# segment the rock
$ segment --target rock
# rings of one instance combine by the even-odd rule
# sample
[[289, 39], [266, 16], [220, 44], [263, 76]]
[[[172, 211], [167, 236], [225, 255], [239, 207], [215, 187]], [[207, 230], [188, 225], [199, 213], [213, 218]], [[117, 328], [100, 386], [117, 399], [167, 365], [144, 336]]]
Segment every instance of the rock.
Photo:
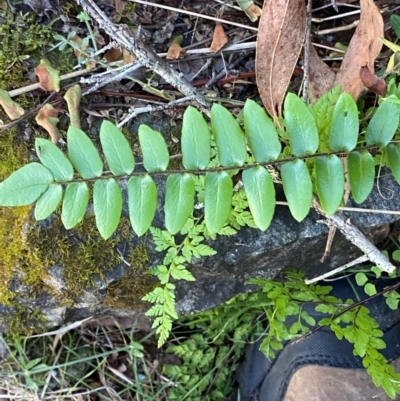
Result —
[[[157, 283], [146, 272], [147, 268], [161, 263], [163, 255], [155, 250], [150, 234], [140, 241], [132, 233], [127, 218], [122, 219], [116, 238], [105, 241], [98, 239], [93, 216], [88, 216], [79, 228], [67, 231], [56, 216], [38, 227], [34, 226], [25, 233], [27, 245], [35, 249], [34, 253], [39, 262], [17, 268], [12, 280], [10, 288], [15, 296], [11, 303], [0, 308], [0, 329], [5, 330], [14, 325], [13, 318], [17, 318], [25, 330], [35, 330], [35, 319], [45, 326], [54, 326], [69, 321], [79, 320], [89, 316], [142, 316], [146, 306], [140, 298]], [[269, 229], [265, 232], [250, 228], [242, 228], [236, 236], [223, 236], [209, 243], [218, 253], [214, 256], [198, 260], [188, 268], [196, 278], [196, 283], [181, 281], [177, 282], [177, 306], [180, 313], [186, 314], [207, 309], [220, 304], [238, 293], [251, 290], [251, 286], [245, 284], [247, 279], [255, 277], [275, 278], [283, 268], [294, 268], [306, 271], [308, 277], [312, 277], [339, 266], [359, 256], [361, 252], [349, 243], [340, 233], [336, 234], [329, 261], [321, 264], [320, 259], [324, 252], [328, 231], [327, 226], [319, 221], [320, 216], [313, 210], [301, 224], [294, 221], [286, 206], [277, 206], [274, 219]], [[344, 216], [378, 242], [387, 236], [389, 224], [399, 219], [396, 215], [345, 212]], [[380, 188], [392, 194], [392, 198], [383, 198], [376, 188], [362, 207], [373, 209], [400, 210], [399, 188], [390, 175], [384, 175], [380, 181]], [[163, 218], [161, 205], [155, 223], [160, 226]], [[160, 196], [163, 197], [163, 185], [159, 184]], [[353, 202], [348, 202], [350, 206], [357, 207]], [[41, 271], [32, 273], [39, 266]]]

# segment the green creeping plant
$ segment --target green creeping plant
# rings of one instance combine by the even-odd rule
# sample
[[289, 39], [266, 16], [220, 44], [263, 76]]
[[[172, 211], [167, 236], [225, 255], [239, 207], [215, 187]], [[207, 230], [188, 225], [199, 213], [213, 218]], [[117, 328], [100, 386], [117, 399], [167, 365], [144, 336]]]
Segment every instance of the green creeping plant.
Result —
[[[298, 96], [288, 93], [284, 105], [286, 146], [293, 157], [284, 162], [280, 161], [288, 151], [282, 148], [277, 129], [261, 107], [252, 100], [247, 101], [243, 110], [244, 131], [231, 113], [221, 105], [215, 104], [211, 111], [211, 130], [199, 111], [190, 106], [184, 113], [181, 144], [184, 171], [168, 173], [169, 153], [163, 136], [146, 125], [140, 125], [138, 134], [146, 173], [135, 173], [135, 160], [127, 140], [111, 121], [104, 121], [100, 130], [100, 139], [103, 153], [110, 172], [105, 172], [101, 156], [88, 136], [79, 129], [71, 126], [67, 133], [68, 156], [49, 141], [41, 138], [36, 139], [36, 149], [40, 161], [25, 165], [0, 184], [0, 206], [18, 206], [36, 203], [35, 216], [37, 220], [46, 219], [62, 202], [62, 221], [67, 229], [73, 228], [84, 218], [89, 199], [89, 182], [93, 181], [93, 201], [97, 227], [102, 237], [106, 239], [113, 235], [120, 219], [123, 201], [119, 181], [128, 178], [128, 204], [132, 229], [140, 236], [149, 230], [155, 214], [157, 202], [157, 190], [152, 176], [159, 174], [167, 175], [165, 203], [165, 227], [173, 236], [180, 231], [193, 211], [196, 194], [194, 176], [204, 175], [204, 205], [206, 228], [214, 237], [228, 220], [232, 203], [232, 172], [239, 168], [243, 169], [243, 185], [254, 222], [259, 229], [266, 230], [272, 221], [275, 205], [275, 192], [270, 172], [264, 167], [276, 163], [281, 163], [281, 178], [291, 213], [296, 220], [302, 221], [309, 212], [314, 190], [326, 214], [333, 214], [341, 204], [344, 187], [344, 173], [341, 161], [335, 153], [348, 154], [349, 179], [353, 197], [359, 204], [367, 198], [372, 188], [375, 175], [373, 158], [369, 151], [354, 149], [360, 138], [357, 106], [349, 94], [342, 93], [331, 108], [331, 119], [324, 151], [329, 154], [321, 155], [318, 109], [319, 105], [307, 107]], [[391, 142], [399, 126], [399, 105], [391, 101], [384, 101], [377, 109], [361, 139], [368, 145], [376, 145], [384, 153], [396, 179], [400, 180], [400, 146]], [[207, 169], [211, 159], [211, 140], [215, 141], [219, 164], [217, 168]]]

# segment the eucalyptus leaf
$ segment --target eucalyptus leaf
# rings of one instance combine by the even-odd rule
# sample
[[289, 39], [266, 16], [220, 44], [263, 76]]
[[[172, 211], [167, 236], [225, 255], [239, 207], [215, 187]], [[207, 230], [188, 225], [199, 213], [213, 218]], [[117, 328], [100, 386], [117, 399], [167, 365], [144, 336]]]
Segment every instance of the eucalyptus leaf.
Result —
[[357, 203], [361, 203], [365, 201], [373, 189], [375, 174], [375, 165], [373, 156], [367, 151], [361, 152], [351, 152], [348, 156], [348, 170], [349, 180], [352, 196]]
[[127, 175], [131, 174], [135, 166], [135, 160], [130, 146], [128, 141], [119, 129], [111, 122], [104, 120], [100, 129], [100, 139], [103, 151], [107, 161], [107, 163], [112, 173], [117, 176], [120, 175]]
[[388, 163], [389, 168], [391, 169], [392, 173], [396, 180], [399, 185], [400, 183], [400, 143], [390, 143], [386, 148], [386, 152]]
[[271, 177], [268, 171], [263, 167], [259, 166], [254, 168], [244, 170], [242, 174], [243, 182], [251, 213], [258, 228], [264, 231], [268, 228], [271, 223], [275, 209], [276, 202], [274, 185]]
[[134, 230], [138, 236], [142, 236], [150, 227], [155, 215], [157, 204], [157, 189], [155, 184], [151, 177], [147, 174], [142, 176], [137, 176], [131, 177], [127, 184], [129, 213], [131, 224]]
[[183, 164], [186, 169], [205, 169], [210, 162], [211, 152], [211, 140], [210, 131], [208, 126], [202, 115], [198, 110], [191, 106], [186, 109], [183, 118], [181, 144]]
[[121, 189], [115, 179], [111, 178], [106, 180], [102, 179], [95, 182], [93, 190], [93, 204], [96, 221], [96, 225], [101, 235], [104, 239], [108, 239], [116, 230], [121, 217], [122, 207], [122, 198]]
[[195, 188], [193, 179], [191, 175], [187, 173], [183, 174], [173, 174], [168, 177], [166, 184], [165, 205], [164, 209], [165, 213], [165, 225], [168, 231], [173, 235], [180, 231], [187, 221], [193, 210], [194, 204]]
[[251, 99], [247, 99], [243, 111], [245, 132], [247, 136], [250, 148], [255, 159], [258, 163], [262, 163], [277, 159], [281, 152], [281, 144], [279, 140], [276, 128], [272, 120], [267, 115], [263, 108]]
[[317, 158], [315, 165], [315, 172], [316, 176], [315, 180], [317, 193], [323, 210], [329, 215], [331, 215], [336, 212], [342, 200], [344, 191], [344, 175], [342, 161], [335, 155], [331, 155], [329, 156], [321, 156]]
[[81, 130], [75, 127], [70, 126], [67, 133], [68, 150], [69, 158], [73, 166], [84, 179], [89, 179], [101, 176], [103, 171], [103, 164], [98, 152], [90, 138]]
[[283, 164], [281, 168], [281, 175], [284, 192], [286, 196], [291, 213], [296, 220], [300, 222], [307, 216], [311, 207], [313, 193], [312, 192], [312, 182], [306, 165], [303, 160], [297, 160], [288, 162]]
[[204, 201], [205, 213], [205, 220], [207, 228], [212, 235], [216, 234], [221, 229], [228, 219], [231, 209], [233, 186], [231, 177], [225, 172], [211, 172], [206, 174], [204, 185], [205, 185]]
[[359, 126], [358, 109], [356, 103], [351, 95], [344, 91], [340, 96], [334, 108], [329, 139], [329, 146], [332, 151], [340, 151], [344, 150], [348, 152], [356, 148], [359, 131]]
[[[371, 119], [367, 127], [366, 136], [367, 145], [377, 145], [381, 148], [385, 147], [392, 139], [399, 125], [400, 111], [400, 106], [387, 100], [382, 102]], [[387, 99], [398, 99], [393, 94]]]
[[53, 181], [53, 176], [49, 170], [41, 164], [36, 162], [33, 162], [25, 165], [13, 173], [4, 181], [0, 183], [0, 206], [22, 206], [32, 204], [46, 191], [48, 187]]
[[42, 138], [35, 138], [35, 144], [36, 152], [39, 158], [42, 163], [52, 174], [55, 180], [60, 182], [71, 181], [73, 178], [74, 171], [71, 163], [62, 151], [54, 144], [50, 141], [46, 139]]
[[140, 145], [142, 150], [143, 158], [143, 164], [145, 168], [148, 172], [163, 171], [167, 169], [169, 162], [169, 155], [166, 143], [161, 133], [150, 128], [149, 126], [142, 124], [139, 128], [138, 132]]
[[74, 227], [83, 220], [87, 208], [89, 197], [89, 190], [87, 184], [84, 182], [74, 182], [67, 185], [65, 192], [62, 208], [61, 219], [65, 228], [70, 229]]
[[245, 162], [247, 155], [245, 137], [235, 117], [224, 107], [216, 103], [213, 104], [211, 111], [211, 124], [217, 146], [219, 158], [222, 166], [242, 166]]
[[36, 220], [43, 220], [47, 218], [56, 210], [62, 199], [63, 189], [61, 184], [50, 184], [46, 192], [44, 192], [38, 200], [35, 206], [34, 216]]
[[288, 93], [284, 103], [284, 113], [286, 129], [288, 135], [291, 148], [293, 155], [300, 157], [303, 156], [315, 153], [318, 148], [319, 141], [318, 132], [315, 120], [311, 112], [304, 102], [297, 96], [291, 93]]

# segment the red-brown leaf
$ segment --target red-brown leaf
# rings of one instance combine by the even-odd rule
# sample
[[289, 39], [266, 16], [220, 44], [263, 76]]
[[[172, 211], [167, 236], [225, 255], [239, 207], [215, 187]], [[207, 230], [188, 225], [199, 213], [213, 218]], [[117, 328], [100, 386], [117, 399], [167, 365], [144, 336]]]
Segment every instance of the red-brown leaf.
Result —
[[385, 80], [376, 76], [376, 75], [372, 74], [368, 66], [361, 66], [359, 74], [360, 74], [360, 78], [364, 86], [374, 93], [383, 97], [386, 93], [387, 86]]

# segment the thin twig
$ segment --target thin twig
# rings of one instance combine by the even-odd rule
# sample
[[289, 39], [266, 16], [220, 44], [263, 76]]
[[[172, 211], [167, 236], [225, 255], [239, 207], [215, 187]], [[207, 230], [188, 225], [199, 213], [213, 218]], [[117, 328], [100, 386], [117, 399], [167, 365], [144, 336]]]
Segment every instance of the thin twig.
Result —
[[366, 255], [362, 255], [362, 256], [348, 263], [323, 274], [312, 279], [306, 279], [304, 283], [308, 285], [318, 281], [323, 280], [336, 274], [350, 267], [360, 264], [369, 260], [368, 256]]
[[254, 31], [258, 31], [258, 28], [253, 27], [246, 25], [218, 18], [198, 13], [172, 7], [142, 0], [130, 0], [128, 1], [138, 3], [140, 4], [152, 6], [183, 14], [194, 16], [200, 18], [208, 19], [216, 22], [220, 22], [229, 25], [240, 27], [244, 29], [252, 30]]
[[311, 9], [312, 11], [312, 0], [308, 0], [306, 11], [306, 27], [305, 42], [303, 48], [304, 55], [303, 62], [303, 72], [304, 70], [303, 79], [303, 94], [302, 98], [305, 103], [308, 104], [309, 98], [309, 53], [311, 38], [311, 34], [312, 14]]
[[361, 231], [350, 223], [344, 220], [340, 215], [336, 214], [329, 216], [323, 211], [320, 204], [319, 204], [314, 197], [312, 204], [313, 208], [327, 219], [330, 225], [335, 225], [347, 239], [361, 250], [368, 258], [371, 262], [375, 264], [383, 271], [390, 273], [394, 271], [395, 267], [379, 250], [371, 241], [369, 241]]

